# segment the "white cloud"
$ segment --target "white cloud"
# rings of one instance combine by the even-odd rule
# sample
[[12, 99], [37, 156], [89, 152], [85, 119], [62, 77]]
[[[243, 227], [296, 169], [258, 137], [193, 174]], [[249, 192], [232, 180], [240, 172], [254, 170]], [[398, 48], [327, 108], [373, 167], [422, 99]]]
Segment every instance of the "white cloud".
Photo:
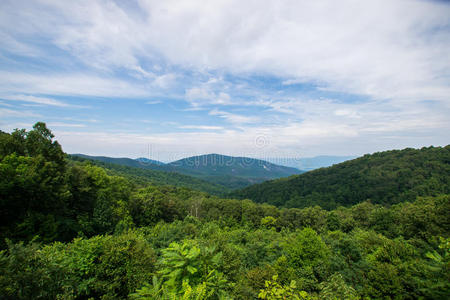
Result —
[[193, 87], [195, 88], [190, 88], [186, 90], [185, 95], [186, 100], [188, 100], [193, 107], [199, 107], [205, 105], [227, 105], [232, 104], [230, 95], [224, 92], [217, 92], [213, 91], [211, 87]]
[[[16, 0], [0, 2], [0, 51], [31, 57], [36, 57], [49, 64], [54, 63], [56, 70], [43, 72], [25, 72], [20, 69], [0, 67], [0, 93], [8, 96], [33, 94], [149, 98], [150, 96], [173, 95], [188, 101], [194, 109], [201, 109], [228, 122], [231, 129], [224, 128], [217, 132], [203, 126], [184, 125], [186, 129], [200, 129], [194, 133], [154, 135], [123, 135], [122, 139], [102, 133], [70, 138], [68, 133], [61, 136], [74, 150], [81, 145], [101, 154], [128, 149], [152, 142], [167, 150], [197, 143], [189, 151], [229, 152], [253, 151], [255, 138], [262, 135], [271, 139], [270, 150], [309, 151], [313, 154], [356, 154], [374, 149], [448, 143], [450, 124], [450, 87], [448, 75], [450, 71], [450, 6], [442, 1], [399, 0], [361, 1], [348, 0], [342, 1], [224, 1], [155, 1], [137, 0], [137, 9], [125, 8], [128, 4], [95, 0], [69, 1], [62, 2], [45, 0], [32, 2]], [[304, 82], [324, 91], [336, 91], [361, 96], [357, 102], [309, 97], [298, 92], [294, 97], [287, 91]], [[254, 74], [281, 78], [280, 90], [288, 92], [279, 95], [268, 87], [223, 79], [233, 77], [252, 78]], [[264, 117], [234, 113], [216, 107], [226, 105], [254, 106], [271, 109], [271, 120], [267, 121]], [[0, 116], [35, 117], [35, 113], [0, 109]], [[59, 105], [54, 98], [25, 96], [32, 103], [44, 102], [48, 105]], [[53, 57], [53, 47], [68, 57]], [[29, 41], [36, 38], [41, 42], [32, 45]], [[428, 104], [422, 100], [434, 100], [434, 105]], [[119, 146], [125, 139], [130, 145]], [[242, 93], [249, 97], [235, 98]]]
[[35, 103], [41, 105], [45, 105], [63, 107], [80, 107], [78, 106], [69, 104], [61, 101], [46, 97], [38, 97], [30, 95], [22, 95], [18, 94], [20, 95], [4, 96], [0, 96], [0, 98], [7, 100], [16, 101], [21, 101]]
[[[42, 1], [31, 3], [24, 1], [5, 2], [2, 9], [0, 26], [12, 41], [7, 45], [22, 44], [18, 36], [40, 34], [57, 46], [83, 61], [89, 66], [109, 70], [114, 67], [128, 68], [153, 79], [154, 74], [142, 68], [139, 61], [143, 58], [153, 60], [163, 59], [190, 69], [224, 69], [235, 73], [260, 72], [273, 74], [286, 78], [285, 84], [308, 81], [321, 83], [322, 88], [360, 94], [383, 99], [431, 99], [447, 101], [450, 90], [448, 83], [448, 72], [450, 68], [450, 35], [448, 29], [449, 23], [450, 5], [436, 1], [406, 0], [358, 1], [276, 1], [268, 0], [244, 2], [219, 0], [212, 3], [201, 1], [138, 1], [139, 9], [133, 10], [112, 2], [86, 0], [73, 2]], [[156, 85], [166, 86], [166, 80], [171, 81], [171, 75], [160, 75], [155, 80]], [[227, 97], [214, 96], [210, 101], [227, 102]]]
[[21, 111], [3, 108], [0, 108], [0, 117], [17, 117], [21, 118], [26, 117], [41, 117], [40, 115], [30, 111]]
[[[219, 153], [237, 156], [262, 157], [305, 157], [319, 155], [359, 155], [376, 151], [392, 149], [393, 142], [397, 148], [412, 147], [421, 147], [424, 141], [428, 141], [431, 133], [436, 131], [433, 123], [426, 127], [428, 121], [413, 121], [389, 124], [385, 123], [380, 124], [374, 128], [367, 127], [363, 124], [338, 124], [333, 121], [321, 120], [312, 120], [287, 125], [269, 126], [256, 126], [242, 127], [236, 130], [225, 129], [219, 130], [207, 130], [187, 125], [193, 129], [200, 129], [192, 132], [167, 132], [154, 134], [113, 131], [109, 132], [95, 132], [91, 131], [79, 132], [55, 130], [55, 134], [67, 152], [72, 153], [82, 152], [87, 154], [136, 157], [147, 155], [148, 147], [152, 149], [151, 158], [168, 161], [194, 155], [209, 153]], [[435, 141], [435, 145], [445, 145], [448, 141], [443, 134], [440, 139]], [[420, 143], [415, 137], [418, 133], [422, 136]], [[440, 129], [439, 134], [445, 133]]]
[[220, 126], [216, 126], [200, 125], [182, 125], [184, 126], [180, 126], [177, 128], [186, 129], [191, 129], [208, 130], [220, 130], [224, 129], [224, 128]]
[[152, 85], [153, 85], [162, 89], [168, 89], [176, 84], [177, 74], [172, 73], [168, 73], [166, 74], [160, 75], [155, 77], [152, 83]]
[[63, 122], [51, 122], [46, 124], [48, 128], [54, 128], [52, 127], [60, 128], [58, 127], [69, 128], [83, 128], [87, 126], [84, 124], [65, 123]]
[[152, 101], [147, 101], [146, 104], [153, 105], [162, 103], [162, 101], [158, 100], [154, 100]]
[[6, 103], [2, 101], [0, 101], [0, 105], [3, 106], [12, 107], [14, 106], [8, 103]]
[[214, 116], [218, 116], [226, 120], [226, 121], [235, 125], [245, 124], [254, 123], [258, 123], [260, 120], [260, 118], [255, 116], [248, 116], [222, 111], [215, 109], [214, 109], [209, 112], [210, 115]]
[[[149, 95], [149, 91], [144, 87], [137, 84], [113, 78], [103, 78], [95, 75], [77, 74], [43, 74], [39, 75], [24, 73], [0, 71], [0, 91], [4, 94], [16, 95], [19, 92], [24, 92], [28, 94], [42, 94], [65, 95], [93, 96], [108, 97], [143, 97]], [[28, 97], [28, 102], [32, 99], [36, 101], [40, 99]], [[10, 100], [16, 96], [9, 96]], [[52, 101], [47, 100], [47, 104]]]

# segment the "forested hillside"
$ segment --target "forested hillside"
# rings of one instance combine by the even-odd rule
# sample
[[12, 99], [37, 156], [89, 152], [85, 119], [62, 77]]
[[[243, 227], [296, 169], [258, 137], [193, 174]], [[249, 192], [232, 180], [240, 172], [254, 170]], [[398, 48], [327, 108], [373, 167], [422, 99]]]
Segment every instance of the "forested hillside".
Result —
[[287, 167], [274, 164], [261, 160], [244, 157], [235, 157], [216, 154], [209, 154], [198, 156], [190, 157], [173, 162], [167, 165], [175, 167], [180, 172], [193, 175], [208, 181], [222, 185], [232, 189], [237, 189], [268, 180], [302, 173], [303, 172], [295, 168]]
[[259, 178], [266, 179], [282, 177], [301, 173], [301, 171], [295, 168], [286, 167], [270, 163], [266, 161], [245, 157], [235, 157], [216, 154], [209, 154], [207, 155], [195, 156], [175, 161], [169, 164], [171, 166], [192, 172], [197, 172], [203, 175], [208, 175], [212, 176], [221, 175], [231, 175], [246, 178]]
[[327, 209], [333, 209], [341, 205], [348, 206], [369, 200], [373, 203], [388, 205], [406, 201], [413, 201], [418, 196], [433, 196], [450, 193], [450, 146], [444, 147], [433, 147], [418, 149], [395, 150], [376, 153], [368, 155], [330, 167], [312, 171], [296, 176], [266, 182], [248, 187], [232, 194], [233, 197], [247, 198], [259, 203], [267, 203], [280, 206], [303, 208], [308, 206], [317, 205]]
[[137, 159], [123, 158], [116, 158], [100, 156], [91, 156], [80, 154], [74, 154], [70, 157], [79, 157], [95, 161], [106, 163], [106, 165], [113, 164], [149, 170], [156, 170], [182, 174], [198, 178], [216, 185], [222, 186], [224, 190], [231, 189], [240, 189], [256, 183], [260, 183], [267, 180], [289, 176], [295, 174], [299, 174], [303, 172], [295, 168], [287, 167], [274, 164], [261, 160], [244, 157], [235, 157], [215, 154], [211, 154], [189, 157], [166, 164], [157, 161], [141, 158]]
[[[184, 187], [209, 193], [215, 195], [223, 195], [231, 191], [225, 186], [220, 184], [220, 181], [216, 184], [191, 176], [185, 175], [175, 172], [161, 171], [130, 166], [119, 164], [115, 160], [113, 163], [98, 161], [100, 160], [93, 160], [77, 155], [69, 155], [68, 160], [76, 162], [88, 162], [108, 170], [110, 174], [117, 175], [125, 177], [134, 183], [142, 186], [150, 184], [157, 185], [170, 185], [180, 187]], [[133, 161], [135, 160], [127, 159]]]
[[224, 199], [187, 188], [152, 185], [143, 180], [136, 184], [132, 176], [122, 177], [97, 165], [85, 162], [68, 161], [62, 149], [44, 123], [37, 123], [32, 131], [18, 130], [10, 134], [0, 132], [0, 299], [265, 299], [448, 299], [450, 288], [450, 198], [447, 192], [387, 206], [366, 201], [353, 206], [327, 211], [318, 206], [302, 208], [280, 208], [267, 204], [258, 204], [248, 200]]
[[72, 154], [71, 157], [78, 157], [87, 159], [106, 163], [122, 165], [132, 167], [149, 169], [156, 170], [164, 169], [165, 164], [159, 161], [142, 158], [135, 159], [127, 158], [115, 158], [103, 156], [92, 156], [81, 154]]
[[93, 156], [82, 154], [71, 154], [70, 157], [75, 158], [80, 158], [89, 160], [97, 162], [101, 162], [107, 164], [111, 164], [124, 166], [144, 169], [149, 170], [171, 171], [175, 171], [175, 169], [159, 161], [142, 158], [135, 159], [127, 158], [118, 158], [103, 156]]

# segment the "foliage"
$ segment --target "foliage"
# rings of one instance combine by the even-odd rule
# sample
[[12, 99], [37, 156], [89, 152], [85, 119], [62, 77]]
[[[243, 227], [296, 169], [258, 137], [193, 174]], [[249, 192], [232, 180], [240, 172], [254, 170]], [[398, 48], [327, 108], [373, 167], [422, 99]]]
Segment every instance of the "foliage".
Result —
[[141, 186], [145, 186], [150, 184], [154, 185], [163, 186], [167, 185], [188, 188], [209, 193], [215, 195], [223, 195], [230, 191], [226, 186], [214, 182], [209, 182], [200, 178], [178, 173], [171, 170], [164, 170], [164, 168], [158, 165], [154, 165], [155, 169], [148, 168], [149, 164], [138, 163], [140, 162], [130, 159], [126, 159], [133, 162], [133, 164], [127, 163], [125, 164], [121, 161], [116, 161], [110, 158], [102, 161], [97, 159], [94, 157], [70, 155], [69, 160], [73, 163], [83, 162], [98, 166], [107, 170], [110, 174], [124, 177]]
[[431, 275], [435, 280], [432, 281], [431, 285], [428, 285], [425, 289], [425, 293], [428, 294], [435, 299], [444, 299], [450, 295], [450, 238], [446, 238], [440, 237], [439, 241], [440, 241], [438, 249], [426, 253], [425, 255], [429, 260], [427, 267], [431, 273]]
[[283, 247], [292, 266], [299, 269], [307, 267], [315, 267], [322, 264], [326, 264], [329, 255], [329, 251], [326, 245], [318, 234], [312, 228], [304, 228], [303, 230], [296, 233], [285, 243]]
[[163, 286], [166, 289], [180, 295], [186, 292], [186, 288], [192, 286], [196, 287], [203, 286], [209, 297], [218, 297], [224, 295], [227, 284], [227, 281], [223, 274], [215, 269], [221, 266], [222, 252], [215, 253], [215, 247], [200, 247], [194, 243], [186, 241], [182, 245], [174, 242], [167, 248], [162, 251], [162, 256], [160, 273], [164, 281]]
[[272, 277], [272, 281], [265, 281], [265, 288], [260, 291], [258, 298], [263, 299], [271, 300], [280, 299], [285, 299], [304, 300], [311, 299], [305, 291], [296, 291], [296, 283], [294, 280], [287, 286], [281, 286], [277, 281], [278, 277], [279, 276], [275, 275]]
[[347, 285], [347, 284], [344, 280], [342, 275], [338, 273], [334, 273], [328, 280], [324, 282], [319, 286], [321, 286], [320, 299], [331, 300], [340, 299], [355, 300], [359, 299], [356, 291], [352, 287]]
[[100, 156], [91, 156], [79, 154], [71, 155], [72, 160], [89, 160], [103, 167], [119, 172], [123, 176], [132, 176], [134, 181], [146, 181], [149, 183], [160, 185], [172, 185], [192, 188], [218, 195], [222, 195], [232, 190], [244, 187], [267, 180], [302, 173], [299, 169], [272, 164], [268, 162], [255, 159], [238, 157], [233, 157], [214, 154], [186, 158], [167, 164], [149, 160], [138, 160], [127, 158], [115, 158]]
[[145, 241], [142, 235], [130, 232], [116, 236], [97, 236], [90, 239], [76, 239], [68, 244], [57, 243], [44, 246], [34, 243], [26, 245], [22, 243], [15, 244], [9, 243], [8, 250], [0, 252], [0, 293], [9, 299], [74, 299], [94, 297], [102, 297], [102, 299], [111, 299], [124, 298], [138, 287], [150, 280], [155, 268], [156, 258], [153, 250]]
[[[280, 208], [267, 204], [258, 204], [248, 200], [225, 199], [182, 187], [158, 186], [120, 176], [115, 172], [87, 162], [67, 161], [60, 147], [43, 123], [38, 123], [32, 131], [17, 130], [10, 134], [0, 132], [0, 260], [0, 299], [254, 299], [258, 297], [268, 299], [411, 299], [448, 299], [450, 294], [449, 238], [450, 234], [450, 196], [446, 191], [446, 177], [440, 177], [450, 161], [444, 156], [449, 147], [401, 151], [367, 157], [349, 165], [348, 176], [357, 167], [373, 175], [367, 164], [380, 172], [384, 162], [396, 156], [400, 165], [411, 166], [411, 189], [424, 191], [409, 199], [401, 198], [384, 187], [384, 180], [373, 200], [360, 202], [358, 189], [347, 197], [344, 204], [358, 203], [328, 211], [316, 205], [300, 208]], [[340, 193], [324, 187], [324, 194], [330, 192], [330, 206], [343, 201]], [[401, 177], [404, 171], [395, 173], [390, 166], [384, 174], [394, 181], [391, 171]], [[353, 185], [350, 181], [360, 179], [348, 177], [345, 182], [335, 181], [344, 187]], [[424, 174], [422, 183], [415, 182], [416, 171]], [[369, 180], [366, 187], [372, 194], [374, 186]]]
[[418, 196], [433, 196], [450, 193], [450, 145], [445, 147], [429, 147], [418, 150], [409, 148], [402, 150], [385, 151], [367, 155], [326, 168], [317, 169], [303, 174], [257, 184], [232, 193], [232, 197], [247, 198], [259, 203], [270, 203], [278, 206], [295, 207], [300, 208], [317, 205], [329, 210], [337, 208], [339, 205], [350, 206], [370, 199], [372, 203], [385, 205], [414, 200]]

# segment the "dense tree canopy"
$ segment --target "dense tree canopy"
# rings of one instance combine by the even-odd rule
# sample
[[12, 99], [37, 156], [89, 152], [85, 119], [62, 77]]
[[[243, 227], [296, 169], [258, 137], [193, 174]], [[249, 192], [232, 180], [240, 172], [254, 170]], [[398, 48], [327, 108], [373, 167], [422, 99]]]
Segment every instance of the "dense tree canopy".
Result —
[[[124, 177], [89, 162], [69, 161], [44, 123], [37, 123], [32, 131], [17, 130], [10, 134], [0, 133], [0, 211], [1, 215], [0, 294], [2, 299], [268, 299], [448, 299], [450, 291], [450, 197], [445, 187], [433, 188], [433, 193], [400, 200], [389, 195], [382, 201], [355, 201], [356, 205], [327, 210], [316, 205], [300, 208], [281, 208], [268, 204], [258, 204], [248, 200], [224, 199], [184, 187], [156, 186], [143, 181], [135, 183], [132, 177]], [[417, 155], [410, 155], [414, 165], [435, 165], [434, 171], [424, 176], [423, 189], [428, 189], [439, 170], [446, 158], [431, 160], [449, 147], [442, 149], [429, 148], [424, 150], [430, 159], [419, 164]], [[398, 158], [404, 160], [404, 152]]]
[[[215, 154], [211, 154], [189, 157], [166, 164], [156, 161], [143, 158], [136, 159], [124, 158], [116, 158], [101, 156], [90, 156], [82, 154], [71, 155], [72, 159], [87, 159], [100, 164], [105, 167], [123, 172], [143, 175], [146, 177], [151, 177], [154, 184], [161, 184], [164, 180], [166, 184], [176, 184], [217, 194], [220, 187], [220, 195], [227, 191], [241, 188], [268, 180], [287, 176], [295, 174], [299, 174], [303, 172], [295, 168], [277, 165], [261, 160], [244, 157], [234, 157]], [[142, 169], [151, 172], [140, 171], [135, 169]]]
[[96, 160], [93, 160], [78, 156], [70, 155], [68, 160], [76, 162], [88, 162], [108, 170], [109, 174], [121, 176], [128, 178], [129, 180], [138, 185], [143, 186], [150, 184], [155, 185], [169, 185], [189, 188], [215, 195], [224, 195], [230, 192], [230, 190], [219, 182], [213, 183], [194, 177], [178, 173], [174, 171], [164, 171], [140, 168], [124, 165]]
[[300, 208], [317, 205], [327, 209], [334, 209], [341, 205], [350, 206], [368, 200], [372, 202], [387, 205], [407, 201], [412, 201], [419, 196], [433, 196], [450, 193], [450, 145], [445, 147], [433, 147], [418, 149], [409, 149], [381, 152], [365, 156], [330, 167], [311, 171], [300, 175], [266, 182], [248, 187], [232, 194], [232, 196], [251, 199], [256, 202], [263, 203], [268, 203], [279, 206], [294, 207]]

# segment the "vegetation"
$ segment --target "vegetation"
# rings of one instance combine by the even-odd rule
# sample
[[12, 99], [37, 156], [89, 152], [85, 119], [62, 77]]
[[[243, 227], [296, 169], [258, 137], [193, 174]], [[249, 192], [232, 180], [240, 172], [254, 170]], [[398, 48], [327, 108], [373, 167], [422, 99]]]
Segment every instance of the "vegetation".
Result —
[[17, 130], [10, 134], [0, 133], [0, 209], [1, 213], [0, 294], [2, 299], [300, 299], [448, 299], [450, 292], [450, 195], [446, 193], [417, 197], [409, 201], [394, 203], [365, 201], [349, 207], [342, 206], [329, 211], [317, 206], [302, 208], [280, 208], [267, 204], [258, 204], [248, 200], [223, 199], [186, 188], [134, 183], [132, 177], [125, 178], [88, 162], [67, 161], [60, 147], [43, 123], [37, 123], [32, 131]]
[[408, 201], [413, 201], [419, 196], [434, 196], [450, 193], [450, 145], [445, 147], [435, 147], [423, 148], [419, 150], [413, 149], [396, 150], [383, 152], [368, 155], [330, 167], [316, 170], [295, 176], [266, 182], [248, 187], [232, 194], [232, 197], [247, 198], [259, 203], [268, 203], [279, 206], [302, 208], [315, 205], [328, 209], [334, 209], [340, 206], [350, 206], [367, 200], [373, 203], [388, 205]]
[[287, 167], [273, 164], [266, 161], [244, 157], [234, 157], [216, 154], [210, 154], [206, 155], [196, 156], [183, 159], [168, 164], [186, 172], [199, 173], [204, 176], [222, 176], [226, 175], [231, 176], [237, 176], [243, 178], [254, 178], [267, 179], [283, 177], [300, 173], [301, 171], [295, 168]]
[[117, 158], [102, 156], [92, 156], [81, 154], [72, 154], [71, 156], [74, 158], [83, 158], [89, 160], [95, 161], [99, 161], [108, 164], [112, 164], [144, 169], [157, 170], [165, 170], [165, 164], [161, 162], [144, 158], [133, 159], [129, 158]]
[[[115, 169], [126, 170], [126, 173], [133, 173], [148, 174], [154, 180], [159, 177], [166, 179], [167, 177], [176, 176], [177, 180], [169, 180], [168, 184], [175, 184], [180, 183], [187, 187], [198, 189], [211, 193], [217, 194], [218, 187], [223, 191], [232, 190], [246, 187], [250, 185], [268, 180], [292, 175], [301, 173], [303, 172], [295, 168], [276, 165], [265, 161], [243, 157], [233, 157], [215, 154], [211, 154], [186, 158], [166, 164], [156, 161], [141, 158], [136, 160], [128, 158], [115, 158], [100, 156], [90, 156], [79, 154], [74, 154], [72, 159], [81, 158], [103, 163], [102, 166]], [[148, 170], [153, 170], [169, 172], [169, 174], [139, 171], [125, 168], [121, 168], [117, 165]], [[185, 182], [195, 182], [195, 185], [186, 186]], [[195, 177], [204, 181], [196, 181], [188, 176]], [[211, 186], [205, 185], [204, 180], [212, 184]], [[183, 174], [187, 176], [181, 176]]]
[[[134, 166], [119, 164], [116, 160], [112, 163], [98, 160], [94, 160], [77, 155], [69, 155], [68, 160], [75, 162], [89, 162], [89, 164], [95, 165], [108, 170], [108, 174], [125, 177], [130, 181], [140, 186], [144, 186], [149, 184], [154, 185], [168, 185], [187, 188], [205, 192], [215, 195], [224, 195], [231, 190], [226, 187], [220, 182], [214, 183], [187, 175], [184, 175], [177, 172], [167, 171], [163, 171], [141, 168]], [[124, 159], [132, 161], [136, 161], [131, 159]]]

